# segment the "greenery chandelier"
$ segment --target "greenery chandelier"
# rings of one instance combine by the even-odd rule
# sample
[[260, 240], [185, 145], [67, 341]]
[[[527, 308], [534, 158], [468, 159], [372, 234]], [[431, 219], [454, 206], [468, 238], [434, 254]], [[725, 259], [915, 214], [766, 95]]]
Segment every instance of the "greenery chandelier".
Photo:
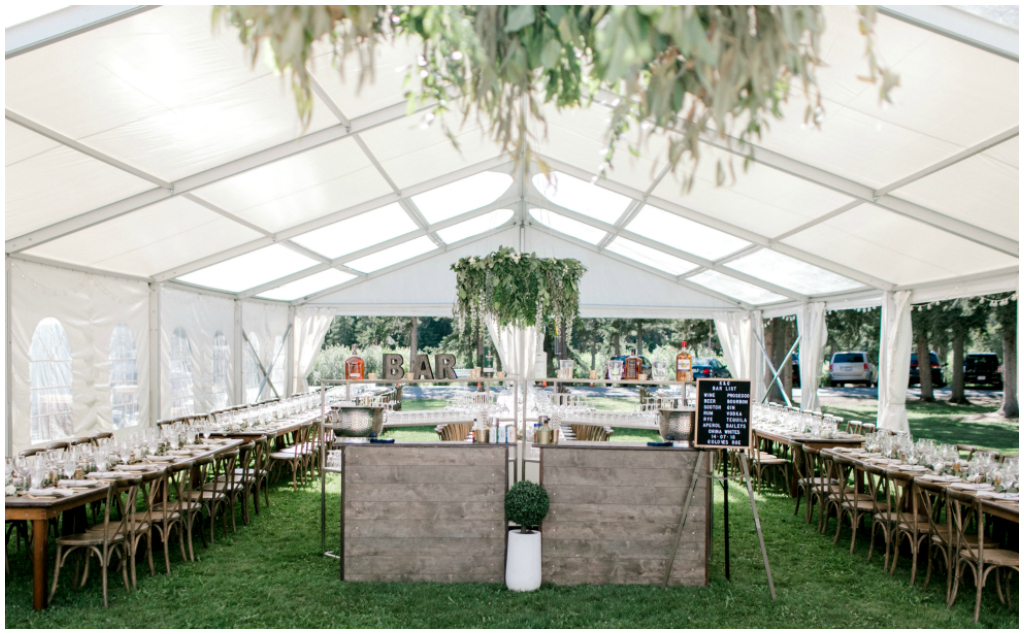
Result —
[[475, 331], [481, 324], [481, 318], [492, 318], [501, 326], [510, 326], [519, 328], [532, 327], [551, 319], [571, 327], [579, 312], [579, 280], [587, 269], [576, 259], [541, 258], [532, 253], [522, 254], [509, 247], [502, 247], [487, 256], [462, 258], [450, 268], [456, 272], [457, 295], [453, 310], [458, 329], [463, 333]]

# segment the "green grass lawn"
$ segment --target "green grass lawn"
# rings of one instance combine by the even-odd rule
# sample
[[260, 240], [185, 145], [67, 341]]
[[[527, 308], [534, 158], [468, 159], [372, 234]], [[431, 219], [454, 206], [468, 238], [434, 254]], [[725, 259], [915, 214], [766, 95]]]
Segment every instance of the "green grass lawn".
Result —
[[[343, 583], [338, 579], [338, 562], [319, 555], [319, 484], [293, 491], [286, 485], [271, 490], [271, 509], [232, 535], [218, 535], [216, 545], [206, 550], [197, 544], [197, 562], [182, 562], [173, 543], [171, 576], [140, 571], [139, 590], [127, 595], [119, 581], [111, 580], [110, 607], [103, 609], [98, 574], [83, 589], [60, 588], [50, 609], [36, 614], [31, 609], [30, 568], [24, 550], [11, 553], [12, 573], [6, 576], [5, 627], [88, 628], [235, 628], [252, 627], [275, 628], [579, 628], [770, 628], [785, 627], [960, 628], [972, 626], [973, 594], [968, 586], [951, 610], [944, 605], [942, 583], [934, 583], [926, 590], [909, 586], [909, 557], [903, 557], [894, 577], [887, 574], [878, 558], [866, 563], [867, 540], [860, 536], [855, 554], [849, 556], [849, 528], [844, 528], [839, 546], [832, 546], [832, 531], [823, 536], [793, 513], [793, 501], [778, 493], [756, 496], [779, 600], [770, 600], [747, 497], [738, 485], [730, 485], [732, 581], [725, 581], [723, 567], [722, 491], [715, 492], [713, 555], [709, 587], [586, 586], [558, 587], [547, 584], [534, 593], [512, 593], [499, 584]], [[997, 602], [994, 591], [985, 591], [980, 627], [1018, 628], [1018, 615]], [[340, 499], [332, 492], [327, 506], [333, 516]], [[328, 544], [337, 544], [338, 530], [333, 523]], [[338, 481], [328, 482], [328, 491], [337, 491]]]
[[[923, 403], [911, 401], [907, 403], [908, 416], [911, 433], [916, 438], [932, 438], [943, 443], [972, 445], [1001, 452], [1015, 454], [1019, 452], [1019, 422], [1015, 421], [969, 420], [973, 416], [992, 413], [996, 408], [978, 405], [957, 405], [946, 402]], [[840, 407], [824, 406], [822, 411], [849, 419], [874, 422], [877, 417], [877, 402], [871, 401], [862, 406], [858, 404]]]
[[[144, 563], [139, 569], [139, 590], [126, 594], [116, 575], [111, 577], [110, 608], [103, 609], [99, 577], [95, 568], [85, 589], [59, 588], [51, 609], [37, 614], [31, 610], [31, 572], [26, 552], [11, 550], [5, 593], [6, 627], [89, 628], [215, 627], [366, 628], [655, 628], [772, 628], [781, 627], [960, 628], [973, 626], [973, 585], [968, 581], [952, 609], [943, 604], [944, 576], [923, 591], [923, 567], [916, 587], [909, 587], [910, 559], [904, 554], [893, 577], [884, 572], [879, 556], [867, 563], [868, 537], [860, 531], [854, 555], [849, 555], [850, 528], [844, 526], [838, 546], [831, 545], [836, 522], [824, 536], [793, 513], [793, 500], [776, 491], [756, 496], [779, 601], [770, 600], [747, 497], [738, 484], [730, 485], [732, 581], [725, 581], [723, 558], [722, 490], [715, 487], [713, 552], [709, 587], [662, 589], [642, 586], [544, 586], [534, 593], [509, 593], [502, 584], [344, 583], [338, 580], [338, 561], [320, 556], [320, 504], [318, 483], [293, 492], [286, 483], [271, 490], [271, 508], [234, 534], [218, 535], [215, 547], [204, 550], [196, 539], [197, 562], [183, 562], [172, 542], [172, 576], [163, 575], [158, 556], [157, 577], [150, 577]], [[958, 417], [977, 413], [969, 407], [909, 403], [913, 433], [950, 442], [969, 442], [1002, 451], [1018, 450], [1016, 424], [964, 422]], [[1019, 615], [999, 603], [993, 588], [985, 589], [980, 626], [1018, 629]], [[437, 440], [431, 428], [392, 430], [387, 434], [409, 440]], [[337, 479], [328, 482], [328, 517], [336, 517], [339, 500]], [[841, 415], [871, 419], [871, 409], [828, 409]], [[329, 522], [329, 544], [335, 549], [338, 539], [337, 522]], [[635, 430], [619, 430], [613, 438], [620, 439]], [[438, 406], [427, 401], [415, 407]]]

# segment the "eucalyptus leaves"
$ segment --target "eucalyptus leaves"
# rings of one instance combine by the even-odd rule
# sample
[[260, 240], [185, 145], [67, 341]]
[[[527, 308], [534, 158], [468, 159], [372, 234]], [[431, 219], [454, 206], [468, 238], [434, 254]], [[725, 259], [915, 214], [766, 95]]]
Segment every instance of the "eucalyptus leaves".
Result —
[[[825, 21], [823, 8], [815, 5], [673, 5], [619, 6], [597, 5], [228, 5], [214, 8], [214, 24], [225, 21], [235, 27], [255, 63], [265, 42], [277, 69], [288, 70], [300, 114], [308, 123], [314, 101], [309, 64], [317, 41], [328, 43], [339, 72], [350, 55], [358, 57], [361, 69], [356, 86], [373, 79], [375, 45], [411, 36], [423, 46], [416, 66], [407, 69], [409, 107], [430, 104], [429, 120], [437, 119], [454, 142], [455, 127], [439, 116], [454, 109], [457, 124], [475, 115], [494, 140], [517, 161], [536, 161], [545, 173], [549, 169], [530, 149], [538, 134], [527, 127], [531, 116], [542, 122], [545, 103], [560, 109], [584, 107], [610, 93], [611, 103], [607, 148], [600, 160], [599, 172], [608, 170], [617, 145], [625, 141], [631, 153], [638, 153], [649, 134], [673, 130], [666, 159], [674, 168], [685, 155], [696, 169], [702, 135], [735, 136], [744, 151], [781, 113], [780, 106], [795, 89], [806, 95], [805, 121], [817, 126], [824, 110], [815, 71], [824, 64], [818, 53]], [[900, 79], [881, 62], [874, 33], [875, 6], [859, 6], [859, 28], [865, 39], [866, 81], [879, 86], [879, 100], [887, 100]], [[718, 180], [724, 181], [726, 172], [718, 161]]]
[[492, 317], [502, 326], [529, 327], [552, 318], [571, 326], [579, 311], [579, 280], [586, 270], [578, 260], [541, 258], [533, 254], [522, 254], [508, 247], [501, 247], [496, 251], [482, 258], [475, 257], [463, 258], [450, 267], [456, 272], [457, 295], [453, 311], [457, 321], [457, 328], [462, 331], [480, 324], [481, 318]]

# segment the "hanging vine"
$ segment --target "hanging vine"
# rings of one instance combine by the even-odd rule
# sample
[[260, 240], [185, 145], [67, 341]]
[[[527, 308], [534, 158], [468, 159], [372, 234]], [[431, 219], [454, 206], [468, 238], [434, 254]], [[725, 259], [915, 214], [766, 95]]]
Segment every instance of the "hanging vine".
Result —
[[494, 318], [501, 326], [531, 327], [550, 319], [566, 323], [570, 328], [579, 312], [579, 280], [587, 269], [576, 259], [539, 258], [534, 254], [522, 254], [509, 247], [501, 247], [496, 251], [484, 257], [462, 258], [450, 268], [456, 272], [457, 295], [453, 309], [457, 329], [462, 335], [471, 332], [478, 325], [483, 325], [482, 318]]

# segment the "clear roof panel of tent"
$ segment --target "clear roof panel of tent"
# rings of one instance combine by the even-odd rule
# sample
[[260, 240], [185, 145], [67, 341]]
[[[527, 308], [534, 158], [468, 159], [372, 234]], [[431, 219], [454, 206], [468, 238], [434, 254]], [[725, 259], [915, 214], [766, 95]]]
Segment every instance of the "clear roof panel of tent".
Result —
[[541, 224], [551, 229], [595, 245], [607, 236], [607, 232], [557, 213], [546, 209], [532, 208], [529, 211], [531, 217]]
[[510, 209], [497, 209], [483, 214], [452, 226], [441, 229], [436, 232], [439, 238], [447, 244], [451, 244], [490, 231], [508, 223], [515, 213]]
[[195, 195], [216, 206], [270, 232], [277, 232], [391, 193], [392, 189], [353, 139], [342, 139], [211, 184], [196, 191]]
[[513, 183], [512, 175], [496, 172], [486, 171], [412, 197], [412, 201], [430, 224], [436, 223], [485, 206], [494, 202], [507, 192]]
[[310, 66], [312, 73], [329, 97], [349, 120], [372, 113], [396, 104], [405, 104], [405, 80], [408, 66], [414, 64], [422, 46], [410, 38], [400, 38], [391, 42], [378, 42], [374, 49], [374, 62], [372, 68], [372, 76], [368, 73], [364, 75], [357, 55], [348, 56], [342, 68], [343, 76], [333, 64], [333, 53], [327, 44], [319, 44], [314, 47], [314, 56]]
[[393, 203], [388, 205], [294, 237], [292, 241], [324, 256], [333, 259], [364, 249], [415, 231], [419, 228], [399, 203]]
[[645, 205], [631, 222], [626, 225], [628, 231], [662, 243], [673, 248], [710, 260], [715, 260], [750, 246], [749, 242], [650, 205]]
[[628, 239], [617, 237], [607, 246], [607, 250], [655, 269], [674, 275], [679, 275], [696, 269], [697, 265]]
[[553, 172], [549, 175], [538, 173], [532, 177], [532, 184], [543, 196], [556, 205], [577, 213], [590, 217], [608, 224], [614, 224], [622, 215], [632, 202], [629, 198], [594, 184], [561, 172]]
[[287, 276], [316, 265], [316, 261], [293, 251], [281, 245], [275, 244], [178, 277], [180, 281], [196, 285], [229, 292], [241, 292]]
[[804, 295], [820, 295], [861, 288], [865, 285], [858, 282], [780, 253], [764, 249], [759, 249], [753, 253], [727, 262], [726, 267], [763, 280], [777, 286], [792, 290]]
[[356, 278], [353, 274], [333, 269], [328, 269], [259, 294], [257, 297], [274, 300], [291, 301], [334, 287]]
[[695, 275], [685, 278], [689, 281], [752, 305], [768, 304], [785, 301], [786, 297], [760, 287], [713, 270], [706, 270]]
[[437, 249], [437, 245], [427, 236], [422, 236], [345, 263], [349, 268], [366, 273], [371, 273], [405, 261]]
[[25, 251], [32, 255], [130, 275], [151, 276], [261, 238], [263, 234], [235, 222], [183, 197], [175, 197], [70, 234]]

